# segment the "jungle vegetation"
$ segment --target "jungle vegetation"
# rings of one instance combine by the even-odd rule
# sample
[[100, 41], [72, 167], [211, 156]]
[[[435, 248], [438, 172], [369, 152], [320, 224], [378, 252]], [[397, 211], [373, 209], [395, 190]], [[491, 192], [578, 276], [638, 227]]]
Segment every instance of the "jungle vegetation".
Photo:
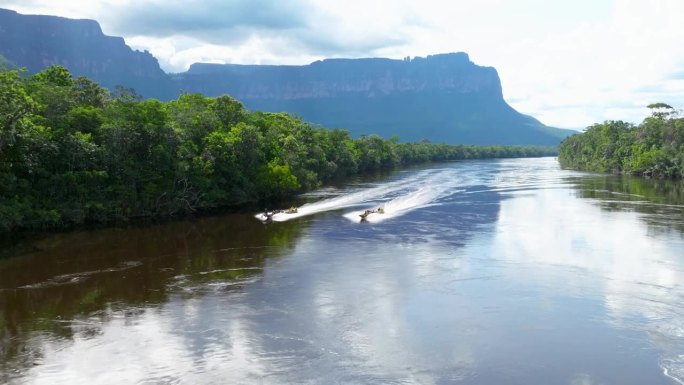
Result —
[[169, 102], [140, 98], [132, 89], [118, 88], [112, 93], [85, 77], [74, 78], [65, 67], [53, 66], [32, 76], [10, 67], [0, 71], [0, 232], [61, 229], [83, 225], [129, 222], [138, 218], [161, 218], [242, 206], [266, 201], [280, 202], [300, 192], [313, 189], [333, 179], [421, 162], [466, 159], [555, 155], [554, 149], [536, 147], [472, 146], [399, 142], [398, 138], [384, 139], [372, 134], [353, 139], [347, 131], [317, 127], [289, 114], [247, 111], [240, 102], [227, 95], [212, 98], [197, 94], [183, 94]]
[[651, 111], [651, 116], [647, 117], [640, 125], [635, 125], [621, 121], [608, 121], [590, 126], [582, 133], [567, 138], [560, 143], [558, 159], [562, 167], [587, 171], [621, 173], [660, 178], [682, 178], [684, 174], [684, 120], [674, 108], [664, 103], [655, 103], [648, 106]]

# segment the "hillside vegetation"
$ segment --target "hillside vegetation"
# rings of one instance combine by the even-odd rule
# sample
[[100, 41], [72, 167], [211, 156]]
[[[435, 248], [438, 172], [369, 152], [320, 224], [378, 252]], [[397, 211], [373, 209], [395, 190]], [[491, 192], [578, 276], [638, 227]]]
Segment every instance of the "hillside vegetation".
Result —
[[277, 202], [336, 178], [418, 162], [462, 159], [550, 155], [554, 151], [546, 148], [492, 146], [488, 147], [456, 146], [426, 143], [400, 143], [397, 138], [383, 139], [374, 135], [351, 139], [347, 131], [322, 129], [285, 113], [248, 112], [240, 102], [227, 95], [211, 98], [198, 94], [184, 94], [173, 101], [143, 100], [131, 90], [120, 88], [113, 94], [85, 77], [74, 78], [64, 67], [53, 66], [32, 76], [24, 76], [17, 70], [0, 71], [0, 231], [65, 228], [76, 225], [128, 221], [135, 218], [166, 217], [266, 201]]
[[684, 174], [684, 119], [669, 105], [662, 103], [648, 105], [653, 114], [637, 126], [622, 121], [608, 121], [588, 127], [584, 133], [568, 137], [560, 144], [558, 157], [561, 167], [588, 171], [622, 173], [662, 178], [682, 178]]

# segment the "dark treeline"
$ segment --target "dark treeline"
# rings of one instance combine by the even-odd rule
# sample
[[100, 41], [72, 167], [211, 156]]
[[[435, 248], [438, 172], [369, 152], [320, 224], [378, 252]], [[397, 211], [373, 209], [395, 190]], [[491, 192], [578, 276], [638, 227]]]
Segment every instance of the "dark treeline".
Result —
[[566, 138], [560, 145], [558, 158], [562, 167], [589, 171], [622, 173], [662, 178], [682, 178], [684, 174], [684, 121], [672, 107], [663, 103], [656, 103], [648, 106], [653, 114], [637, 126], [621, 121], [609, 121], [591, 126], [583, 133]]
[[124, 222], [137, 218], [166, 217], [266, 201], [276, 202], [317, 187], [331, 179], [419, 162], [464, 159], [554, 155], [554, 150], [545, 148], [492, 146], [482, 147], [420, 143], [401, 143], [395, 138], [386, 140], [374, 135], [351, 139], [347, 131], [318, 128], [284, 113], [249, 112], [236, 100], [228, 96], [211, 98], [198, 94], [183, 94], [176, 100], [164, 103], [154, 99], [142, 100], [131, 90], [121, 88], [112, 93], [85, 77], [73, 78], [65, 68], [54, 66], [32, 76], [24, 76], [17, 70], [0, 71], [0, 233], [23, 229], [55, 229], [84, 224]]

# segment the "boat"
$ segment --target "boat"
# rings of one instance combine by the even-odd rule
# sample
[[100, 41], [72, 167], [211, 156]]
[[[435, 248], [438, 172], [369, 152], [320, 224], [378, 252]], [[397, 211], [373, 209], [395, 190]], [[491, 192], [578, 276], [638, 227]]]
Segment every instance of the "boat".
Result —
[[269, 211], [267, 209], [260, 215], [260, 219], [265, 222], [271, 221], [273, 220], [273, 216], [277, 214], [294, 214], [298, 212], [298, 208], [294, 206], [293, 206], [288, 209], [284, 209]]
[[384, 214], [385, 212], [383, 208], [379, 208], [376, 210], [366, 210], [361, 214], [358, 215], [361, 217], [361, 221], [365, 221], [370, 214]]

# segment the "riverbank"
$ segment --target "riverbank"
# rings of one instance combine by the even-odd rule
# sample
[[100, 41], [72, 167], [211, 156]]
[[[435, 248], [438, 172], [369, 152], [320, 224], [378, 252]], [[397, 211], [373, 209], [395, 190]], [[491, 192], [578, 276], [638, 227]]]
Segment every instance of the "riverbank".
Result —
[[104, 88], [85, 78], [75, 78], [63, 67], [51, 67], [35, 75], [23, 78], [17, 70], [0, 73], [0, 86], [7, 97], [2, 116], [3, 135], [0, 146], [0, 232], [35, 231], [57, 231], [74, 228], [162, 220], [266, 204], [278, 204], [337, 179], [433, 161], [555, 155], [553, 148], [509, 146], [472, 146], [420, 143], [401, 143], [398, 138], [384, 139], [374, 135], [352, 138], [347, 131], [321, 128], [286, 114], [247, 111], [240, 102], [226, 95], [212, 99], [198, 94], [184, 94], [169, 102], [142, 100], [131, 90], [121, 89], [111, 96]]
[[618, 173], [648, 177], [680, 179], [684, 177], [684, 118], [679, 117], [679, 113], [663, 102], [650, 105], [653, 114], [637, 126], [621, 121], [608, 121], [588, 127], [583, 133], [571, 136], [562, 141], [559, 147], [558, 160], [563, 168], [599, 172]]

